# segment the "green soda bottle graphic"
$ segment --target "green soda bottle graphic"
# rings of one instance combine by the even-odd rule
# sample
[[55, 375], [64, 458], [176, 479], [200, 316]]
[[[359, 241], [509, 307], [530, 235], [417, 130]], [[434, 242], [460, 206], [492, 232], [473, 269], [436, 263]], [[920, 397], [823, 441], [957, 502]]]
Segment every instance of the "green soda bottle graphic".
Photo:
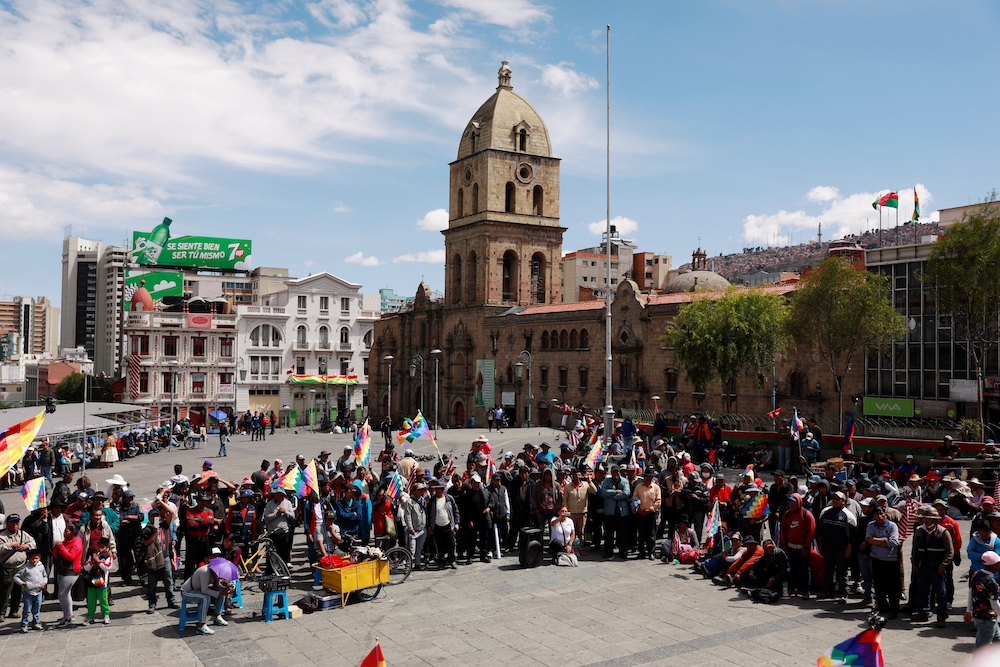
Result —
[[172, 221], [170, 218], [165, 217], [162, 222], [153, 229], [148, 238], [143, 248], [143, 252], [146, 258], [148, 264], [158, 264], [158, 259], [170, 236], [170, 232], [169, 227]]

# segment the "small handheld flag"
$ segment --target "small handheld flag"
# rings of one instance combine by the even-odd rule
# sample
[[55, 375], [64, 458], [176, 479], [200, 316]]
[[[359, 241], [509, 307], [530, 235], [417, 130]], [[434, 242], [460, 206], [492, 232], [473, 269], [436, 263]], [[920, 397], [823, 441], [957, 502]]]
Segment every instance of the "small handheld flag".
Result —
[[363, 660], [359, 667], [388, 667], [379, 642], [375, 646], [371, 651]]
[[585, 460], [585, 464], [595, 469], [597, 465], [601, 460], [603, 456], [603, 444], [599, 437], [594, 437], [595, 441], [588, 454]]
[[853, 438], [855, 431], [855, 421], [857, 406], [857, 404], [855, 403], [846, 428], [842, 448], [842, 455], [845, 456], [849, 454], [853, 451]]
[[745, 505], [742, 511], [743, 517], [749, 519], [762, 519], [767, 517], [770, 513], [766, 497], [762, 492], [754, 495]]
[[365, 419], [364, 423], [360, 427], [355, 438], [354, 447], [355, 458], [358, 465], [362, 466], [366, 466], [370, 463], [371, 443], [371, 431], [368, 419]]
[[767, 413], [768, 418], [773, 419], [771, 420], [776, 419], [780, 416], [781, 412], [781, 408], [779, 407], [774, 410]]
[[26, 481], [21, 491], [21, 496], [26, 506], [29, 511], [34, 511], [47, 506], [45, 487], [45, 477], [39, 477]]
[[44, 421], [45, 413], [43, 409], [34, 417], [11, 426], [4, 431], [0, 432], [0, 477], [5, 476], [13, 466], [22, 459], [26, 449], [34, 439], [35, 435]]
[[884, 667], [884, 662], [881, 650], [881, 640], [879, 632], [873, 629], [869, 629], [831, 648], [822, 656], [818, 658], [816, 663], [817, 667]]
[[405, 482], [397, 472], [394, 472], [391, 477], [386, 491], [387, 495], [394, 499], [398, 498], [403, 488]]
[[714, 538], [720, 529], [720, 509], [718, 499], [713, 504], [713, 505], [707, 517], [702, 535], [706, 536], [706, 538]]

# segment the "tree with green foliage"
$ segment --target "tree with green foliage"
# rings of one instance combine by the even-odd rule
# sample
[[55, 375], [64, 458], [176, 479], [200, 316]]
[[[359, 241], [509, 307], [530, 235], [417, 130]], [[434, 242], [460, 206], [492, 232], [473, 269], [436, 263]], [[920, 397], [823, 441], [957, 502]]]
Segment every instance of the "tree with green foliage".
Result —
[[[57, 400], [68, 403], [78, 403], [83, 401], [84, 391], [84, 381], [85, 375], [81, 373], [72, 373], [63, 378], [54, 389], [54, 395]], [[113, 399], [110, 384], [107, 378], [102, 376], [86, 376], [87, 402], [109, 402]]]
[[982, 369], [988, 352], [1000, 342], [1000, 205], [995, 189], [979, 207], [965, 214], [960, 222], [950, 226], [931, 250], [921, 279], [925, 286], [936, 288], [936, 299], [939, 313], [951, 316], [956, 339], [964, 341], [972, 358], [978, 390], [979, 436], [985, 435], [985, 417], [983, 409]]
[[883, 347], [904, 338], [907, 331], [905, 317], [895, 310], [891, 301], [889, 278], [867, 271], [858, 271], [844, 258], [830, 257], [815, 270], [803, 277], [792, 300], [791, 313], [791, 333], [798, 346], [816, 350], [833, 375], [838, 396], [838, 413], [840, 432], [843, 433], [842, 381], [855, 361], [861, 362], [869, 350]]
[[767, 293], [763, 290], [731, 288], [721, 295], [706, 293], [681, 306], [677, 315], [668, 326], [664, 340], [674, 351], [675, 357], [685, 369], [687, 376], [695, 386], [705, 386], [717, 377], [724, 387], [746, 370], [755, 370], [759, 385], [765, 371], [787, 344], [787, 325], [790, 309], [785, 296]]

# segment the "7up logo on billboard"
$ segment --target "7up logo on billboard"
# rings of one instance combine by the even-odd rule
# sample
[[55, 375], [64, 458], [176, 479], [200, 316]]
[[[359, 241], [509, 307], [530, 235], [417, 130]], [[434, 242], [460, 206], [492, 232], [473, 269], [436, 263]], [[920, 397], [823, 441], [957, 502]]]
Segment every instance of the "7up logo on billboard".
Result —
[[863, 405], [864, 414], [868, 416], [909, 417], [914, 417], [914, 401], [911, 399], [903, 399], [872, 397], [865, 397]]

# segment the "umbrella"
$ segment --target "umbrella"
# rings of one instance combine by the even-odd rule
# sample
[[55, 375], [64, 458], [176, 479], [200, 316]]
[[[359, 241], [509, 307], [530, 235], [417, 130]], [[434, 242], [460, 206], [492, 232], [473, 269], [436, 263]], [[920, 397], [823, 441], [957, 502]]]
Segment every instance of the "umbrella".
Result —
[[217, 410], [208, 414], [208, 415], [218, 421], [224, 421], [228, 419], [228, 414], [221, 410]]
[[209, 568], [222, 579], [229, 581], [235, 581], [239, 579], [239, 575], [236, 565], [224, 558], [219, 557], [212, 559], [209, 563]]

